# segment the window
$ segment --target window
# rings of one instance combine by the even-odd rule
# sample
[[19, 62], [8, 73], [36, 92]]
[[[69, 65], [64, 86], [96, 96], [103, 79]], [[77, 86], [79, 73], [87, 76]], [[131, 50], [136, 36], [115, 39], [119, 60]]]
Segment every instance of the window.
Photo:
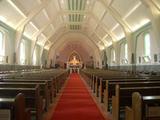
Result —
[[137, 36], [136, 52], [137, 59], [136, 57], [137, 60], [137, 63], [141, 64], [145, 63], [149, 64], [148, 63], [150, 64], [152, 62], [151, 59], [151, 35], [149, 31], [145, 31], [143, 32]]
[[25, 64], [25, 41], [23, 39], [20, 45], [20, 62], [21, 64]]
[[128, 46], [126, 42], [124, 46], [125, 59], [127, 60], [128, 58]]
[[128, 62], [128, 44], [126, 43], [122, 43], [120, 47], [120, 56], [121, 64], [127, 64]]
[[5, 38], [4, 40], [4, 35], [0, 30], [0, 62], [4, 62], [5, 60], [5, 56], [4, 49], [5, 51], [4, 46], [4, 42]]
[[113, 49], [111, 49], [111, 63], [115, 63], [116, 58], [115, 55], [115, 50]]
[[33, 65], [36, 65], [37, 63], [37, 58], [36, 51], [37, 51], [35, 46], [35, 49], [33, 53]]
[[148, 57], [152, 56], [150, 54], [150, 48], [151, 50], [150, 45], [150, 34], [148, 33], [146, 33], [144, 37], [144, 46], [145, 44], [144, 48], [145, 52], [145, 56], [150, 56]]

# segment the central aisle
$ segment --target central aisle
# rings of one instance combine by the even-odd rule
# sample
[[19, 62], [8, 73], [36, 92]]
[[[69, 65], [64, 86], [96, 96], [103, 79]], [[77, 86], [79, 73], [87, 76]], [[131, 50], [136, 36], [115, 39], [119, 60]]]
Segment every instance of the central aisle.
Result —
[[53, 116], [51, 120], [105, 120], [105, 119], [98, 108], [96, 104], [91, 96], [82, 80], [81, 80], [79, 75], [75, 73], [74, 73], [70, 75], [70, 78], [65, 87], [61, 97], [60, 98], [53, 114]]

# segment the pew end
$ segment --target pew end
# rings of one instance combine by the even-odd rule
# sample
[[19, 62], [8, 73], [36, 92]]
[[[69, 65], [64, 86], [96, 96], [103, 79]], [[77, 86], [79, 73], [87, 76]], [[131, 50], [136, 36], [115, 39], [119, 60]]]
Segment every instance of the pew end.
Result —
[[118, 106], [117, 97], [116, 96], [112, 96], [112, 119], [114, 120], [118, 120], [119, 118], [119, 113]]
[[138, 92], [134, 92], [132, 95], [132, 106], [133, 112], [134, 120], [142, 120], [142, 100], [141, 96]]
[[125, 120], [134, 120], [133, 117], [133, 112], [132, 108], [128, 107], [127, 105], [125, 108]]

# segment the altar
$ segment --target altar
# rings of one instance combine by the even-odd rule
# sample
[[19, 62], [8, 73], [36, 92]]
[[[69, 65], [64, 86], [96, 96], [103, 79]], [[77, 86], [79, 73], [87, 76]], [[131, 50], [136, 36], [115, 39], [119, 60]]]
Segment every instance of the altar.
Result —
[[70, 59], [67, 63], [67, 67], [69, 70], [71, 75], [71, 73], [77, 73], [79, 74], [80, 69], [82, 68], [82, 62], [79, 60], [81, 59], [79, 59], [75, 56], [73, 56], [72, 59]]

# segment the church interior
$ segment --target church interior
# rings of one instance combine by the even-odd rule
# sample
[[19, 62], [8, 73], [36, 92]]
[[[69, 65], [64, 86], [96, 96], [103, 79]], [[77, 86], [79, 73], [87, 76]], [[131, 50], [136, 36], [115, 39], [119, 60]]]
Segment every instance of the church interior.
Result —
[[0, 120], [160, 120], [160, 29], [160, 0], [0, 0]]

